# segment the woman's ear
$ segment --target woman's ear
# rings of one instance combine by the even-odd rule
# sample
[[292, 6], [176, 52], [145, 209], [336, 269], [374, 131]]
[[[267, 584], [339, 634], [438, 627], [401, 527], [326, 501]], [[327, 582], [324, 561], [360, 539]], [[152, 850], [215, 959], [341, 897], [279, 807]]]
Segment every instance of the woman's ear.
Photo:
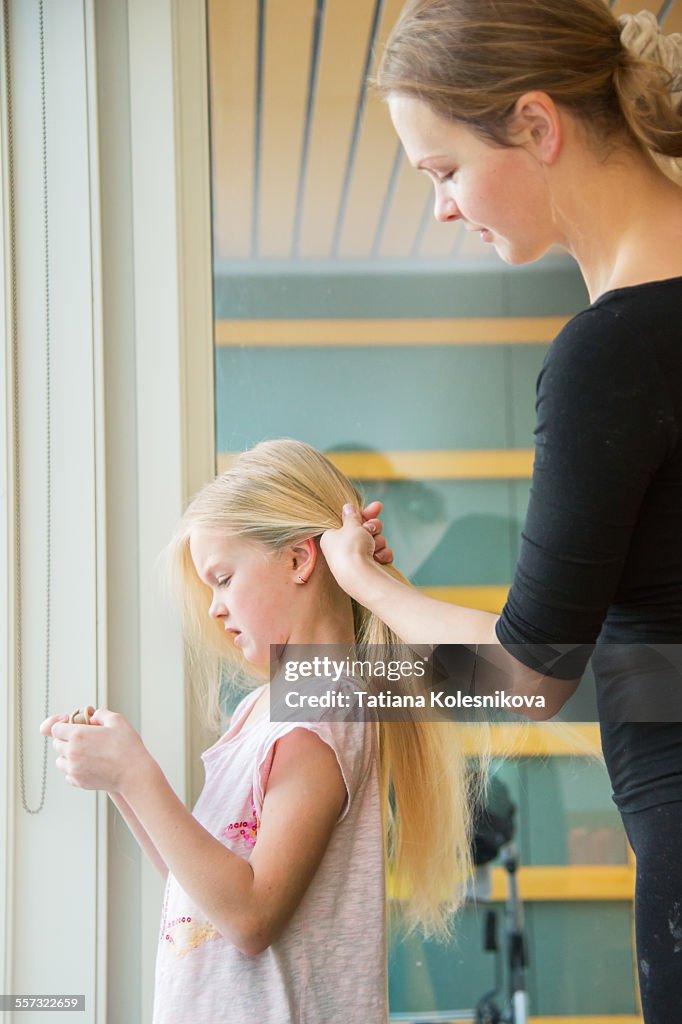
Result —
[[308, 581], [314, 570], [317, 561], [318, 551], [316, 543], [314, 538], [308, 538], [295, 545], [290, 548], [291, 558], [291, 565], [294, 582], [300, 585], [304, 584]]
[[511, 134], [515, 144], [523, 146], [541, 162], [550, 165], [554, 163], [559, 156], [562, 140], [562, 125], [560, 113], [554, 101], [545, 93], [536, 91], [523, 94], [516, 103], [511, 120]]

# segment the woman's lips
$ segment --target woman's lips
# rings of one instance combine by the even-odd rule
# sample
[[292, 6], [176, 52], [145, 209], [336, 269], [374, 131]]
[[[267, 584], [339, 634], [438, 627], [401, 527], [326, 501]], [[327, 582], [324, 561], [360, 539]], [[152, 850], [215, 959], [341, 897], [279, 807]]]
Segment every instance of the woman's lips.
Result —
[[471, 226], [466, 228], [467, 231], [472, 233], [477, 232], [481, 238], [484, 242], [488, 242], [492, 241], [492, 233], [489, 229], [478, 227]]

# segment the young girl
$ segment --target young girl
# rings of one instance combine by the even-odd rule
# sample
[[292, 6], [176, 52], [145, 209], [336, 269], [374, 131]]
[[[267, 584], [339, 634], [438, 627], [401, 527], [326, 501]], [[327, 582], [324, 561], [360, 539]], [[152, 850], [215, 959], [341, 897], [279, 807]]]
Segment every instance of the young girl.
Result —
[[220, 725], [220, 679], [246, 675], [252, 684], [220, 739], [202, 755], [207, 780], [192, 815], [177, 798], [138, 735], [122, 716], [101, 708], [92, 718], [93, 729], [48, 718], [40, 730], [54, 737], [58, 765], [73, 786], [107, 789], [142, 846], [166, 879], [156, 970], [154, 1024], [188, 1019], [200, 1024], [256, 1019], [263, 1024], [379, 1024], [388, 1020], [385, 863], [389, 857], [408, 929], [420, 923], [426, 933], [444, 934], [463, 894], [470, 865], [469, 777], [453, 723], [270, 722], [268, 676], [271, 645], [389, 643], [398, 640], [382, 623], [346, 595], [332, 577], [318, 543], [323, 531], [341, 526], [340, 508], [361, 498], [349, 481], [318, 451], [295, 441], [270, 441], [239, 456], [232, 468], [204, 488], [191, 503], [168, 550], [171, 579], [180, 599], [185, 633], [206, 721]]

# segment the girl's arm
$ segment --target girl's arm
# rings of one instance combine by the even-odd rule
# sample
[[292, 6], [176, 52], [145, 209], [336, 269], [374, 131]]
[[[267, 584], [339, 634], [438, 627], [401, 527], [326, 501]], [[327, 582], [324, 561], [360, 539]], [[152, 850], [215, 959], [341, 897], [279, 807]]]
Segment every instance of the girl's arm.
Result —
[[119, 789], [161, 857], [182, 888], [226, 938], [246, 955], [255, 955], [265, 950], [284, 929], [300, 902], [319, 866], [346, 798], [346, 789], [334, 751], [309, 730], [295, 729], [277, 742], [264, 800], [257, 843], [248, 861], [228, 849], [196, 820], [173, 791], [157, 763], [150, 757], [130, 771]]
[[125, 717], [103, 707], [95, 712], [90, 726], [65, 723], [57, 715], [41, 724], [41, 733], [52, 736], [59, 769], [65, 772], [66, 781], [75, 788], [104, 790], [121, 795], [161, 859], [182, 888], [222, 934], [247, 956], [261, 953], [281, 933], [298, 906], [320, 864], [345, 801], [346, 786], [333, 748], [307, 729], [296, 728], [275, 742], [256, 844], [249, 861], [232, 852], [199, 823], [173, 791], [160, 768]]
[[152, 864], [159, 872], [165, 881], [169, 872], [168, 867], [136, 815], [122, 795], [116, 792], [109, 792], [109, 796], [128, 826], [141, 848]]
[[[168, 878], [169, 871], [168, 867], [136, 815], [121, 793], [115, 792], [107, 793], [119, 811], [143, 851], [148, 857], [152, 864], [159, 872], [164, 880]], [[229, 719], [228, 728], [233, 720]]]

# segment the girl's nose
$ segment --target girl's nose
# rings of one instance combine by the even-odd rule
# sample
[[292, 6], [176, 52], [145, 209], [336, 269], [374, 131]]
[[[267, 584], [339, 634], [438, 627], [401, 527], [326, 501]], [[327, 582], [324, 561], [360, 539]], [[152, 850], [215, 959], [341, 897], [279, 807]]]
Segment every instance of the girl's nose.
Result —
[[437, 221], [441, 222], [445, 222], [459, 219], [461, 215], [454, 199], [444, 191], [436, 189], [434, 215]]
[[225, 611], [223, 603], [218, 595], [214, 595], [209, 610], [209, 617], [218, 618], [224, 615]]

